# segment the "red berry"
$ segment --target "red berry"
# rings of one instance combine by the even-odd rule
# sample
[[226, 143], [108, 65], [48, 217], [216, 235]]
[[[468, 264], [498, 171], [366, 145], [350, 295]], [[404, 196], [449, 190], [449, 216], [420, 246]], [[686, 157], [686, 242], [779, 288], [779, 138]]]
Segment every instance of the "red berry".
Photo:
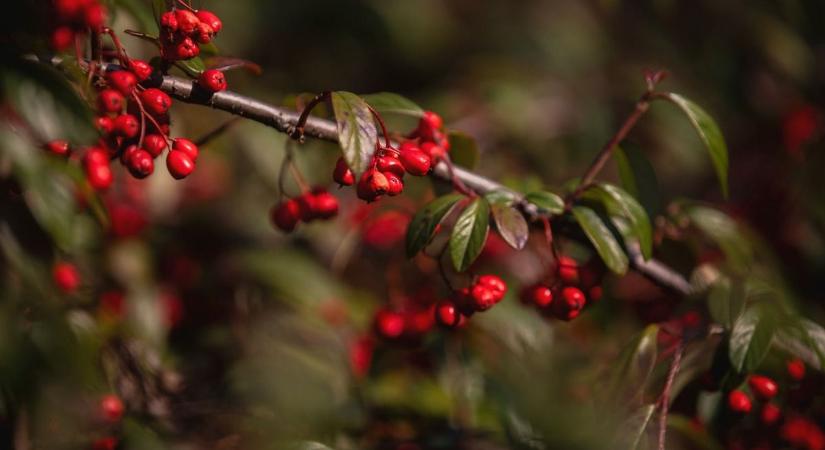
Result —
[[729, 393], [728, 398], [728, 407], [733, 411], [737, 413], [747, 414], [752, 409], [752, 403], [750, 398], [743, 392], [739, 390], [734, 390]]
[[107, 73], [107, 80], [110, 86], [118, 91], [125, 96], [131, 95], [137, 85], [137, 77], [132, 72], [125, 70], [119, 70]]
[[761, 400], [768, 400], [774, 397], [778, 392], [778, 387], [775, 381], [768, 377], [759, 375], [751, 375], [748, 379], [748, 383], [752, 393]]
[[175, 11], [175, 16], [178, 25], [177, 28], [179, 31], [185, 34], [192, 34], [195, 30], [199, 22], [199, 20], [196, 15], [192, 12], [184, 9], [179, 9]]
[[588, 290], [588, 300], [591, 302], [595, 302], [599, 301], [602, 297], [603, 295], [603, 290], [601, 286], [594, 286]]
[[559, 278], [564, 284], [579, 284], [579, 274], [578, 263], [570, 257], [564, 256], [560, 256], [556, 262], [557, 266], [556, 270]]
[[454, 328], [459, 326], [463, 321], [463, 317], [454, 303], [448, 300], [442, 300], [436, 305], [435, 312], [435, 319], [438, 324], [448, 328]]
[[141, 94], [141, 100], [144, 107], [148, 112], [155, 116], [166, 114], [171, 106], [172, 101], [168, 94], [156, 88], [150, 88], [145, 90]]
[[313, 203], [316, 217], [323, 219], [328, 219], [337, 215], [339, 206], [337, 198], [333, 195], [324, 189], [323, 189], [313, 191], [314, 200]]
[[384, 174], [387, 179], [388, 184], [387, 195], [390, 196], [395, 196], [400, 194], [403, 190], [404, 185], [402, 179], [392, 173], [386, 172]]
[[584, 295], [580, 289], [573, 287], [565, 287], [562, 291], [558, 301], [553, 301], [553, 314], [558, 318], [562, 320], [569, 321], [575, 318], [579, 315], [585, 304], [585, 299]]
[[357, 194], [359, 198], [368, 202], [374, 201], [387, 192], [389, 188], [389, 183], [386, 177], [380, 172], [375, 169], [369, 169], [362, 174], [357, 187]]
[[218, 16], [211, 12], [206, 10], [201, 10], [196, 13], [196, 15], [199, 21], [209, 25], [213, 30], [215, 34], [219, 33], [222, 28], [222, 23]]
[[193, 58], [199, 55], [200, 49], [194, 41], [190, 37], [186, 37], [172, 44], [171, 53], [171, 58], [168, 58], [169, 54], [168, 49], [163, 51], [163, 53], [168, 59], [179, 60], [185, 60]]
[[224, 90], [228, 87], [224, 73], [215, 69], [209, 69], [202, 72], [198, 80], [198, 84], [210, 92], [219, 92]]
[[75, 265], [67, 262], [57, 262], [52, 269], [52, 274], [53, 280], [56, 285], [63, 293], [70, 294], [75, 292], [80, 285], [80, 275]]
[[357, 339], [349, 346], [349, 357], [351, 366], [354, 374], [360, 378], [365, 376], [368, 372], [371, 365], [374, 348], [375, 345], [373, 340], [370, 336], [366, 336]]
[[427, 128], [433, 130], [440, 130], [443, 126], [443, 120], [438, 114], [431, 111], [426, 111], [422, 116], [419, 122], [419, 127]]
[[424, 142], [420, 148], [423, 152], [430, 156], [432, 161], [438, 161], [445, 156], [447, 152], [445, 148], [432, 142]]
[[392, 339], [399, 337], [404, 333], [405, 323], [403, 316], [400, 313], [386, 309], [380, 309], [375, 316], [375, 329], [378, 335], [383, 338]]
[[70, 48], [75, 39], [75, 34], [71, 27], [65, 26], [61, 26], [52, 31], [50, 38], [50, 47], [57, 52], [61, 52]]
[[405, 170], [412, 175], [417, 176], [422, 176], [427, 174], [431, 167], [431, 157], [419, 149], [409, 149], [400, 153], [400, 160]]
[[198, 43], [203, 44], [208, 44], [212, 40], [215, 33], [211, 26], [205, 23], [199, 22], [194, 33], [194, 35]]
[[790, 377], [794, 380], [798, 381], [803, 379], [805, 375], [806, 370], [804, 362], [801, 359], [795, 358], [788, 361], [786, 365], [786, 369]]
[[166, 139], [162, 135], [158, 134], [149, 134], [144, 137], [144, 147], [147, 152], [153, 157], [157, 157], [166, 149], [167, 145]]
[[62, 156], [68, 156], [70, 152], [70, 147], [68, 142], [63, 140], [56, 140], [48, 142], [45, 146], [46, 150], [54, 154]]
[[97, 190], [104, 190], [111, 186], [113, 182], [113, 174], [107, 162], [106, 163], [88, 164], [85, 165], [86, 179], [93, 188]]
[[293, 231], [301, 218], [301, 207], [295, 199], [289, 199], [274, 206], [270, 212], [270, 219], [275, 226], [283, 231], [288, 232]]
[[139, 82], [147, 80], [151, 75], [153, 71], [152, 67], [144, 60], [136, 59], [131, 59], [129, 62], [129, 69], [135, 76]]
[[107, 116], [99, 116], [95, 118], [95, 125], [99, 132], [103, 135], [107, 135], [111, 134], [114, 130], [114, 123], [113, 119]]
[[300, 220], [308, 223], [318, 218], [315, 202], [315, 196], [311, 192], [307, 192], [295, 198], [295, 199], [300, 209]]
[[110, 436], [102, 438], [95, 440], [92, 447], [93, 450], [115, 450], [117, 446], [118, 442], [116, 438]]
[[477, 284], [486, 286], [497, 293], [501, 299], [506, 292], [507, 288], [506, 283], [499, 277], [495, 275], [487, 274], [479, 277]]
[[100, 402], [100, 412], [104, 419], [110, 422], [117, 422], [122, 418], [124, 411], [124, 405], [118, 396], [109, 394], [103, 397]]
[[553, 299], [553, 294], [552, 290], [548, 287], [543, 285], [537, 285], [531, 289], [530, 294], [530, 299], [533, 304], [540, 308], [546, 308], [552, 303]]
[[199, 150], [196, 144], [190, 140], [183, 138], [176, 138], [173, 142], [172, 150], [182, 152], [188, 156], [193, 162], [196, 162], [199, 154]]
[[59, 20], [64, 22], [68, 22], [80, 17], [81, 14], [89, 2], [86, 0], [54, 0], [54, 8]]
[[85, 25], [95, 32], [99, 32], [105, 24], [107, 17], [107, 13], [105, 7], [100, 4], [94, 3], [87, 6], [84, 12], [84, 19]]
[[781, 417], [781, 411], [779, 407], [772, 403], [766, 403], [762, 408], [760, 414], [760, 419], [763, 424], [768, 425], [772, 425], [778, 422]]
[[169, 173], [176, 179], [182, 179], [186, 177], [194, 171], [195, 164], [188, 155], [180, 151], [170, 151], [167, 155], [166, 163]]
[[333, 173], [333, 180], [340, 185], [345, 186], [349, 186], [354, 184], [354, 175], [343, 158], [339, 157], [336, 163], [336, 166]]
[[85, 152], [83, 159], [84, 165], [88, 166], [95, 165], [109, 165], [109, 156], [107, 152], [101, 148], [97, 147], [92, 147]]
[[132, 138], [138, 135], [140, 131], [140, 124], [137, 118], [130, 114], [122, 114], [114, 119], [114, 132], [119, 136], [126, 138]]
[[405, 169], [400, 160], [394, 156], [389, 155], [385, 155], [377, 158], [376, 168], [387, 176], [388, 171], [401, 179], [405, 173]]
[[178, 30], [178, 22], [177, 17], [174, 11], [167, 11], [162, 14], [160, 18], [161, 27], [170, 32], [174, 32]]
[[100, 111], [104, 113], [117, 113], [122, 111], [125, 101], [123, 94], [114, 89], [105, 89], [98, 94], [97, 104]]
[[152, 174], [154, 170], [154, 163], [152, 155], [146, 150], [135, 147], [135, 150], [130, 155], [127, 160], [127, 166], [131, 174], [136, 178], [142, 179]]
[[484, 311], [494, 306], [497, 301], [495, 292], [486, 286], [477, 284], [471, 287], [470, 296], [473, 302], [473, 306], [476, 311]]

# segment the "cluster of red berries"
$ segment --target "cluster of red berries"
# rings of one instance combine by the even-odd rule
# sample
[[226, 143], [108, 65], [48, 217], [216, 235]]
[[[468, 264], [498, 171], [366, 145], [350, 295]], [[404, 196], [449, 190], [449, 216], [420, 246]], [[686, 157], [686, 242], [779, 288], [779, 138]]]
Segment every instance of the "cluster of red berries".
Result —
[[[752, 375], [748, 377], [748, 387], [755, 398], [764, 402], [768, 402], [778, 394], [778, 385], [774, 380], [766, 376], [758, 375]], [[752, 410], [753, 404], [750, 396], [743, 390], [737, 389], [732, 391], [728, 395], [728, 405], [732, 412], [746, 414]], [[760, 416], [763, 423], [767, 425], [771, 425], [777, 422], [781, 415], [779, 408], [775, 405], [771, 403], [765, 403], [761, 411]]]
[[454, 328], [462, 326], [473, 313], [486, 311], [502, 300], [507, 291], [507, 285], [501, 278], [495, 275], [487, 274], [478, 277], [472, 285], [454, 292], [452, 297], [441, 301], [437, 304], [434, 312], [436, 321], [441, 325], [448, 328]]
[[[124, 414], [125, 408], [123, 403], [119, 397], [113, 394], [109, 394], [102, 397], [98, 406], [98, 412], [101, 419], [110, 424], [115, 424], [120, 422]], [[112, 436], [107, 436], [95, 440], [92, 446], [93, 450], [114, 450], [118, 444], [118, 439]]]
[[307, 223], [319, 219], [324, 220], [332, 218], [336, 216], [338, 211], [338, 202], [337, 198], [322, 187], [317, 187], [295, 198], [291, 198], [284, 200], [272, 207], [270, 211], [270, 217], [273, 225], [285, 232], [289, 232], [294, 230], [298, 223], [302, 221]]
[[560, 256], [557, 260], [553, 282], [548, 284], [539, 283], [526, 288], [522, 295], [522, 301], [527, 304], [532, 304], [546, 317], [552, 317], [566, 321], [572, 320], [579, 316], [584, 307], [599, 300], [602, 295], [602, 289], [594, 279], [589, 280], [582, 276], [578, 263], [570, 257]]
[[380, 309], [375, 313], [373, 321], [373, 327], [376, 334], [383, 339], [393, 341], [399, 341], [414, 342], [419, 339], [425, 334], [433, 328], [434, 322], [433, 305], [423, 305], [409, 302], [397, 311], [386, 307]]
[[415, 148], [419, 149], [429, 156], [434, 164], [441, 160], [448, 152], [450, 148], [450, 144], [444, 131], [442, 118], [437, 114], [430, 111], [425, 111], [422, 116], [417, 127], [400, 146], [401, 149], [408, 148]]
[[50, 37], [51, 47], [56, 51], [63, 51], [70, 48], [75, 41], [76, 36], [90, 30], [97, 32], [104, 26], [107, 18], [107, 11], [104, 5], [100, 4], [99, 0], [54, 0], [53, 4], [54, 8], [53, 27]]
[[168, 61], [186, 60], [196, 57], [200, 54], [200, 45], [210, 43], [215, 36], [222, 28], [222, 23], [218, 16], [208, 10], [174, 9], [162, 14], [160, 18], [160, 45], [161, 57]]

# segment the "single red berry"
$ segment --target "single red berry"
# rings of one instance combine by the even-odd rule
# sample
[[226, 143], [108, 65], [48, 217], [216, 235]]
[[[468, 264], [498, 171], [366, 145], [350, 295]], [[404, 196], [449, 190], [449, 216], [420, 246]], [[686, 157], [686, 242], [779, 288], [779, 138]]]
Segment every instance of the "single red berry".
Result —
[[375, 316], [375, 328], [376, 332], [380, 337], [388, 339], [394, 339], [400, 337], [404, 332], [405, 326], [405, 322], [403, 317], [400, 313], [386, 309], [380, 309]]
[[433, 142], [443, 149], [444, 153], [448, 152], [450, 149], [450, 143], [447, 136], [443, 131], [439, 130], [433, 130], [432, 142]]
[[333, 195], [324, 189], [313, 190], [314, 201], [313, 202], [316, 217], [323, 219], [328, 219], [337, 215], [339, 206], [337, 198]]
[[97, 103], [99, 110], [103, 113], [117, 113], [122, 111], [125, 101], [123, 94], [114, 89], [104, 89], [98, 94]]
[[199, 55], [200, 49], [198, 45], [189, 37], [185, 37], [178, 42], [173, 44], [172, 54], [173, 58], [171, 59], [181, 60], [185, 60], [193, 58]]
[[478, 284], [471, 286], [470, 297], [473, 302], [473, 306], [476, 311], [485, 311], [489, 309], [497, 303], [496, 296], [497, 296], [495, 292], [486, 286]]
[[122, 418], [124, 411], [124, 406], [120, 398], [115, 395], [110, 394], [104, 396], [101, 400], [99, 405], [101, 414], [104, 419], [110, 422], [117, 422]]
[[392, 173], [386, 172], [384, 174], [387, 179], [388, 184], [387, 195], [390, 196], [396, 196], [400, 194], [403, 190], [404, 185], [402, 179]]
[[85, 8], [84, 15], [84, 19], [85, 25], [93, 31], [98, 32], [102, 29], [105, 24], [107, 17], [107, 12], [105, 7], [98, 3], [91, 3]]
[[758, 398], [762, 400], [768, 400], [774, 397], [778, 392], [778, 387], [775, 381], [768, 377], [760, 375], [751, 375], [748, 379], [748, 383], [752, 393]]
[[432, 329], [435, 322], [434, 312], [433, 314], [434, 304], [429, 307], [424, 308], [420, 307], [411, 308], [405, 310], [402, 315], [404, 318], [405, 323], [404, 327], [406, 334], [415, 337], [419, 337], [425, 334]]
[[447, 152], [445, 148], [439, 145], [432, 142], [423, 142], [420, 148], [422, 152], [423, 152], [430, 156], [431, 161], [437, 161], [444, 157]]
[[161, 27], [169, 32], [174, 32], [178, 30], [178, 22], [177, 17], [174, 11], [167, 11], [162, 14], [160, 18]]
[[728, 398], [728, 406], [733, 412], [745, 414], [749, 413], [752, 407], [752, 403], [750, 398], [743, 391], [739, 390], [734, 390], [729, 393]]
[[70, 152], [70, 147], [68, 142], [64, 140], [55, 140], [48, 142], [45, 146], [46, 150], [54, 154], [61, 156], [68, 156]]
[[95, 125], [98, 130], [101, 134], [105, 136], [111, 134], [114, 130], [114, 123], [113, 119], [107, 116], [99, 116], [95, 118]]
[[354, 175], [343, 158], [339, 157], [336, 164], [333, 174], [333, 180], [337, 183], [342, 186], [349, 186], [354, 184]]
[[136, 150], [134, 150], [128, 158], [127, 162], [127, 166], [131, 174], [136, 178], [142, 179], [152, 174], [154, 170], [154, 163], [152, 155], [146, 150], [138, 148], [135, 146]]
[[419, 122], [419, 127], [427, 128], [433, 130], [440, 130], [443, 126], [443, 120], [438, 114], [431, 111], [425, 111], [421, 118]]
[[196, 144], [189, 139], [181, 138], [176, 138], [173, 142], [172, 150], [179, 151], [184, 153], [194, 162], [196, 162], [199, 155], [199, 150]]
[[225, 90], [227, 87], [227, 82], [224, 73], [215, 69], [209, 69], [202, 72], [198, 80], [199, 85], [208, 91], [213, 92], [219, 92]]
[[122, 202], [112, 202], [108, 206], [110, 225], [109, 231], [115, 238], [124, 238], [137, 235], [144, 229], [147, 224], [147, 220], [143, 212], [138, 208], [128, 203]]
[[275, 226], [285, 232], [290, 232], [294, 230], [301, 218], [301, 207], [295, 199], [289, 199], [274, 206], [270, 212], [270, 219]]
[[140, 124], [137, 118], [130, 114], [122, 114], [114, 119], [114, 132], [119, 136], [126, 138], [132, 138], [138, 135], [140, 130]]
[[119, 441], [114, 437], [108, 436], [110, 437], [105, 437], [95, 440], [92, 447], [92, 450], [115, 450]]
[[556, 262], [557, 266], [556, 269], [558, 277], [564, 284], [573, 285], [579, 283], [579, 270], [578, 263], [570, 257], [564, 256], [560, 256]]
[[154, 116], [166, 114], [171, 106], [172, 101], [168, 94], [156, 88], [151, 88], [144, 90], [141, 94], [141, 100], [145, 109]]
[[175, 11], [175, 17], [177, 21], [178, 26], [177, 28], [180, 32], [188, 35], [194, 32], [199, 22], [199, 20], [196, 15], [192, 12], [184, 9], [179, 9]]
[[167, 141], [161, 134], [147, 134], [144, 138], [144, 147], [147, 152], [153, 157], [157, 157], [166, 149], [167, 145]]
[[494, 291], [498, 294], [500, 298], [503, 297], [507, 290], [507, 286], [505, 282], [499, 277], [495, 275], [487, 274], [479, 277], [477, 284], [485, 286]]
[[803, 361], [799, 358], [795, 358], [787, 361], [786, 368], [787, 372], [792, 379], [797, 381], [802, 380], [805, 376], [806, 369]]
[[304, 222], [308, 223], [318, 218], [316, 205], [315, 202], [315, 196], [310, 192], [306, 192], [295, 198], [296, 201], [300, 209], [300, 219]]
[[409, 149], [400, 153], [400, 160], [405, 170], [412, 175], [417, 176], [422, 176], [427, 174], [431, 167], [431, 160], [430, 156], [420, 150], [414, 149]]
[[762, 408], [760, 414], [760, 419], [763, 424], [768, 425], [772, 425], [778, 422], [782, 415], [781, 411], [779, 407], [772, 403], [766, 403]]
[[113, 174], [110, 167], [107, 163], [87, 164], [85, 166], [86, 179], [93, 188], [97, 190], [104, 190], [110, 187], [113, 182]]
[[352, 342], [349, 348], [349, 358], [351, 367], [356, 377], [361, 378], [367, 375], [368, 372], [371, 365], [375, 344], [371, 336], [365, 336], [359, 338]]
[[592, 286], [588, 291], [588, 300], [592, 303], [594, 303], [598, 301], [602, 298], [603, 294], [603, 290], [601, 286]]
[[405, 173], [405, 169], [400, 160], [393, 155], [385, 155], [378, 158], [376, 164], [376, 168], [380, 171], [386, 175], [388, 172], [393, 174], [399, 178], [403, 178]]
[[167, 155], [166, 163], [169, 173], [176, 179], [182, 179], [186, 177], [194, 171], [195, 164], [188, 155], [180, 151], [170, 151]]
[[530, 294], [530, 299], [533, 304], [540, 308], [546, 308], [552, 303], [553, 299], [553, 294], [552, 290], [548, 287], [543, 285], [537, 285], [531, 289]]
[[203, 22], [199, 22], [194, 33], [194, 36], [199, 44], [207, 44], [212, 41], [215, 33], [211, 26]]
[[435, 321], [442, 326], [449, 328], [457, 328], [463, 321], [463, 317], [454, 303], [448, 300], [442, 300], [436, 305], [435, 312]]
[[50, 45], [53, 50], [57, 52], [61, 52], [69, 49], [75, 40], [75, 32], [71, 27], [65, 26], [60, 26], [53, 30], [50, 37]]
[[584, 295], [580, 289], [573, 287], [566, 287], [562, 290], [558, 300], [553, 302], [553, 313], [555, 317], [565, 321], [569, 321], [577, 317], [581, 312], [586, 302]]
[[369, 169], [362, 174], [357, 187], [357, 194], [359, 198], [368, 202], [374, 201], [387, 192], [389, 188], [389, 183], [386, 177], [380, 172], [375, 169]]
[[146, 61], [138, 59], [131, 59], [129, 62], [129, 69], [135, 76], [139, 82], [146, 81], [151, 75], [154, 69]]
[[85, 166], [98, 165], [109, 165], [109, 156], [107, 152], [103, 149], [98, 147], [93, 147], [88, 149], [84, 155], [83, 160]]
[[116, 71], [108, 72], [106, 77], [110, 86], [118, 91], [125, 96], [130, 96], [135, 89], [138, 81], [136, 76], [131, 71], [123, 70], [118, 70]]
[[70, 294], [75, 292], [80, 285], [80, 275], [75, 265], [67, 262], [57, 262], [52, 269], [52, 277], [55, 284], [63, 293]]
[[209, 25], [213, 30], [215, 34], [219, 33], [222, 28], [222, 23], [218, 16], [211, 12], [203, 9], [197, 12], [196, 15], [199, 21]]

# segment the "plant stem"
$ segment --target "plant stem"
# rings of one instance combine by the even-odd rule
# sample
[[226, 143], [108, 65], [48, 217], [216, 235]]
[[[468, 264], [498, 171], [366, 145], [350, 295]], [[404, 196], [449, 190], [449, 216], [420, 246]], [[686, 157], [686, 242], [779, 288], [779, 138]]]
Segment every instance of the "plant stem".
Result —
[[676, 349], [674, 354], [660, 400], [661, 404], [661, 410], [659, 418], [658, 443], [658, 450], [665, 450], [665, 443], [670, 396], [674, 380], [680, 368], [682, 355], [684, 350], [683, 341], [680, 339], [676, 345]]
[[315, 96], [307, 105], [306, 105], [301, 114], [293, 129], [288, 136], [295, 140], [302, 141], [304, 137], [304, 128], [309, 117], [309, 115], [313, 108], [321, 102], [330, 98], [331, 92], [329, 91], [325, 91]]

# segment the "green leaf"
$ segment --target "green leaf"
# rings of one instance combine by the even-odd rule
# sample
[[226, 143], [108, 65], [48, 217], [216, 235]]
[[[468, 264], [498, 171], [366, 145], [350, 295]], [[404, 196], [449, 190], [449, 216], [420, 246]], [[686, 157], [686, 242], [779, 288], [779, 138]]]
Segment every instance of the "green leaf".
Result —
[[724, 277], [716, 282], [711, 289], [707, 301], [710, 314], [714, 321], [722, 325], [727, 329], [731, 329], [736, 321], [744, 310], [745, 300], [744, 286], [740, 283], [732, 283], [728, 278]]
[[694, 225], [715, 242], [725, 254], [729, 263], [738, 271], [745, 271], [751, 266], [754, 256], [754, 249], [750, 242], [734, 220], [722, 212], [714, 209], [702, 206], [692, 206], [687, 211], [689, 217]]
[[788, 323], [783, 325], [778, 331], [776, 335], [776, 343], [778, 347], [800, 358], [813, 367], [821, 371], [825, 364], [825, 329], [818, 324], [810, 320], [799, 317], [794, 317]]
[[648, 216], [652, 217], [659, 214], [662, 209], [662, 202], [659, 184], [655, 171], [651, 163], [644, 153], [636, 146], [630, 143], [626, 143], [621, 147], [617, 147], [614, 153], [614, 158], [617, 163], [619, 175], [623, 188], [634, 197], [638, 199], [647, 212]]
[[491, 207], [497, 230], [503, 239], [513, 248], [519, 250], [523, 249], [528, 240], [529, 234], [528, 224], [520, 211], [513, 207], [502, 203], [494, 203]]
[[453, 228], [449, 244], [451, 258], [456, 271], [463, 272], [470, 266], [480, 254], [488, 235], [490, 207], [486, 199], [482, 198], [477, 198], [468, 205], [458, 218]]
[[412, 101], [400, 95], [389, 92], [380, 92], [378, 93], [364, 95], [363, 99], [379, 113], [390, 113], [406, 115], [417, 117], [421, 117], [424, 112], [422, 108]]
[[588, 189], [585, 194], [594, 198], [604, 204], [608, 212], [612, 216], [617, 216], [628, 221], [630, 227], [629, 231], [631, 236], [635, 237], [639, 242], [643, 256], [648, 260], [652, 255], [652, 228], [648, 217], [643, 207], [627, 192], [616, 186], [605, 183], [600, 183]]
[[343, 155], [350, 168], [356, 173], [356, 180], [368, 168], [374, 153], [377, 139], [377, 130], [367, 103], [355, 94], [343, 91], [336, 91], [331, 94], [334, 113], [336, 119], [338, 132], [338, 139], [343, 151]]
[[682, 109], [687, 115], [691, 123], [698, 133], [709, 153], [718, 177], [723, 195], [728, 197], [728, 184], [727, 180], [728, 172], [728, 150], [723, 136], [718, 126], [711, 116], [700, 107], [691, 101], [675, 93], [668, 93], [663, 96]]
[[613, 370], [611, 378], [609, 395], [624, 401], [633, 401], [637, 398], [641, 398], [644, 394], [646, 386], [655, 367], [657, 356], [657, 336], [659, 329], [658, 325], [652, 323], [634, 337], [624, 348], [618, 360], [613, 365]]
[[517, 197], [513, 192], [506, 190], [499, 189], [493, 191], [487, 192], [484, 196], [491, 205], [500, 203], [501, 204], [510, 205], [516, 201]]
[[564, 213], [564, 200], [556, 194], [546, 191], [537, 191], [526, 194], [525, 199], [528, 202], [537, 206], [542, 211], [554, 215], [558, 215]]
[[424, 248], [430, 241], [438, 224], [445, 218], [460, 200], [464, 198], [461, 194], [448, 194], [434, 200], [418, 211], [411, 221], [408, 226], [406, 237], [406, 253], [408, 257], [412, 257]]
[[200, 75], [206, 68], [206, 64], [201, 57], [195, 57], [190, 59], [177, 61], [175, 65], [185, 72], [190, 76], [196, 77]]
[[448, 138], [450, 145], [450, 150], [449, 154], [452, 162], [457, 165], [471, 170], [475, 168], [479, 161], [479, 153], [478, 145], [474, 137], [461, 132], [450, 130], [448, 134]]
[[628, 260], [627, 256], [622, 248], [615, 238], [613, 234], [596, 212], [589, 208], [581, 206], [577, 206], [572, 208], [573, 215], [608, 268], [615, 273], [622, 275], [627, 272], [628, 264]]
[[729, 340], [729, 358], [734, 368], [741, 373], [747, 373], [756, 369], [767, 354], [776, 330], [775, 312], [763, 306], [755, 305], [744, 312], [735, 322]]

